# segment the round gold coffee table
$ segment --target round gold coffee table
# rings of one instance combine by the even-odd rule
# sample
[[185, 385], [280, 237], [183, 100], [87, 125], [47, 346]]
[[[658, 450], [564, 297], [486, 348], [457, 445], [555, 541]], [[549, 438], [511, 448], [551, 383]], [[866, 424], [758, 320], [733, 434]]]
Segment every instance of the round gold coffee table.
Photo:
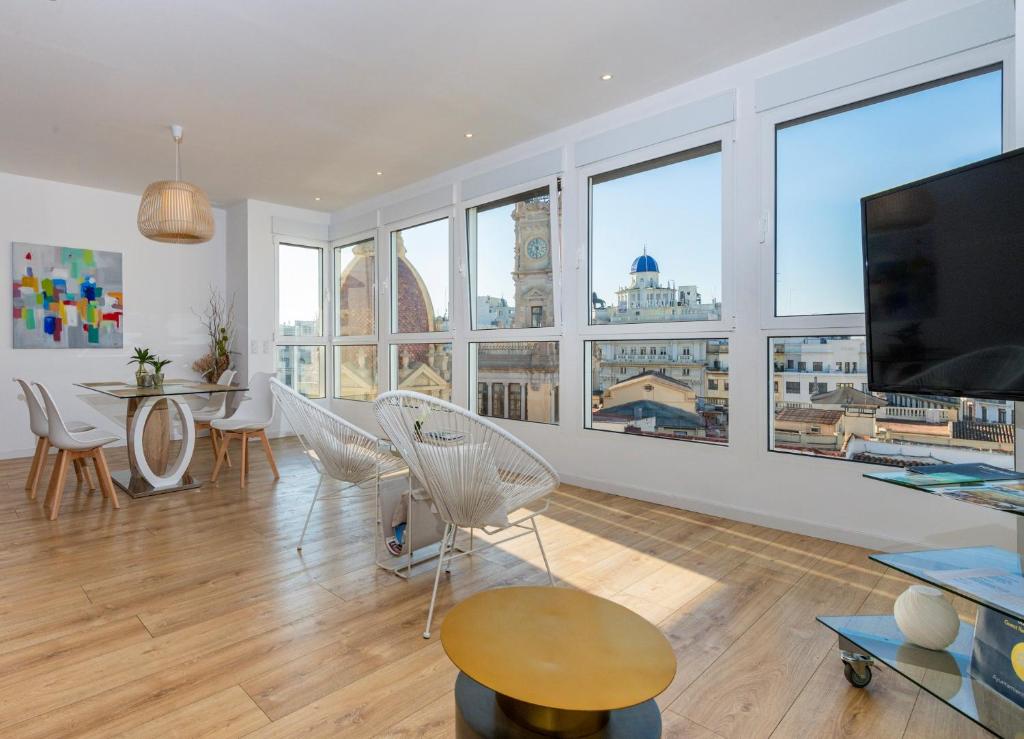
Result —
[[456, 685], [457, 737], [509, 736], [608, 737], [622, 736], [639, 737], [660, 736], [660, 714], [653, 698], [668, 686], [676, 671], [675, 654], [658, 628], [623, 606], [576, 589], [549, 587], [511, 587], [480, 592], [454, 607], [441, 626], [441, 639], [447, 654], [461, 672]]

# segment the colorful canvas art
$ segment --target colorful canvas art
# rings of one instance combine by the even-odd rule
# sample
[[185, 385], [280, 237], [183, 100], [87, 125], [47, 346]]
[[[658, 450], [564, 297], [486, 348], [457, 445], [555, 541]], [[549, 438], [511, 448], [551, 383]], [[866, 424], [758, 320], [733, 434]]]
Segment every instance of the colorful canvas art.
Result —
[[122, 254], [113, 252], [19, 243], [15, 242], [12, 248], [13, 300], [13, 348], [121, 348], [123, 344], [123, 287]]

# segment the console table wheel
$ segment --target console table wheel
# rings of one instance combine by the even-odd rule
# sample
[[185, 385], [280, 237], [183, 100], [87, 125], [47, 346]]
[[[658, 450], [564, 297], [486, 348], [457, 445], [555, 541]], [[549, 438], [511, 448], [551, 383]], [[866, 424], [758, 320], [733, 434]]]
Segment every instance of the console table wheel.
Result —
[[859, 674], [852, 664], [848, 663], [844, 663], [844, 674], [848, 682], [855, 688], [864, 688], [872, 681], [872, 672], [870, 667], [866, 665], [862, 666]]

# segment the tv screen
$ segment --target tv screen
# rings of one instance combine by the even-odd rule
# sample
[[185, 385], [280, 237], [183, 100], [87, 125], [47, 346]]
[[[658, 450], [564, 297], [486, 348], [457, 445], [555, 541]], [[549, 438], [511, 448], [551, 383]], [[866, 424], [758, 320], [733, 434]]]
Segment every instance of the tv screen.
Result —
[[1024, 148], [862, 199], [865, 301], [869, 389], [879, 391], [1024, 400]]

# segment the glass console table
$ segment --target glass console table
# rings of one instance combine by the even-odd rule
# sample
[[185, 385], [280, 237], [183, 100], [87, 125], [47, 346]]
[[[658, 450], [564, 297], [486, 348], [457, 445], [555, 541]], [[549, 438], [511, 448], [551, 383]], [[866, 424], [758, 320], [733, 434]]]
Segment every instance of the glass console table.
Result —
[[[905, 640], [892, 615], [868, 615], [864, 616], [819, 616], [817, 620], [838, 635], [840, 656], [847, 680], [856, 687], [864, 687], [871, 681], [871, 666], [880, 662], [997, 736], [1016, 737], [1024, 730], [1024, 708], [994, 689], [991, 669], [982, 669], [979, 649], [983, 647], [972, 625], [962, 622], [956, 641], [945, 650], [935, 651], [912, 645]], [[1024, 628], [1024, 584], [1020, 554], [992, 547], [966, 548], [872, 555], [869, 559], [978, 604], [980, 619], [986, 610], [998, 614], [998, 621]], [[1018, 659], [1024, 650], [1023, 632], [1015, 635], [1022, 646], [1006, 656], [1006, 668], [1012, 681], [1015, 669], [1020, 688], [1024, 688], [1024, 659]]]

